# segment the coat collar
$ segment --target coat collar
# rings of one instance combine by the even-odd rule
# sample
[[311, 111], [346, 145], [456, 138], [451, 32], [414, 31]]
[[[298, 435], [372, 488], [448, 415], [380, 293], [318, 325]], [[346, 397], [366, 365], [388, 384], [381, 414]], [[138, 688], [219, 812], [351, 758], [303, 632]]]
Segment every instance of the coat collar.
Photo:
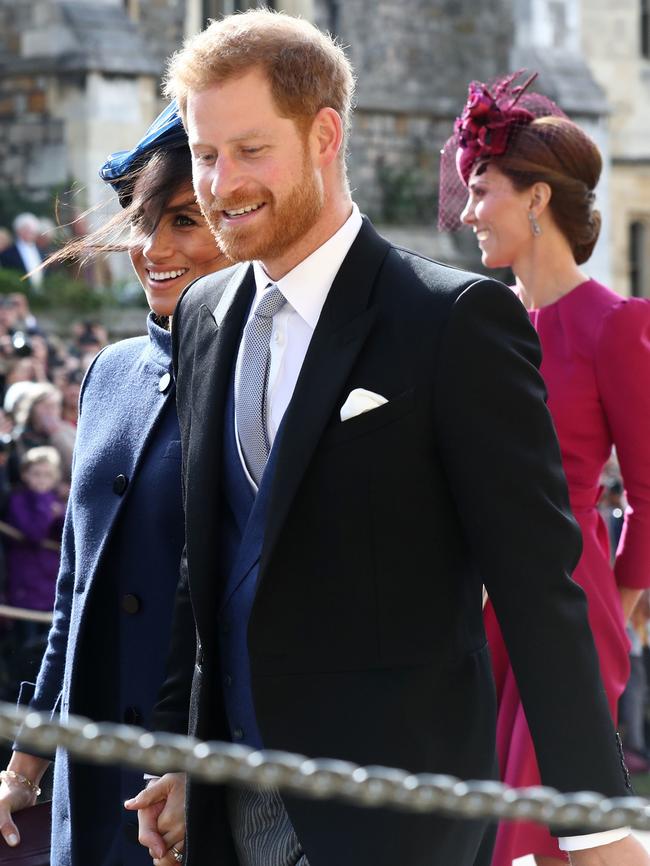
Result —
[[153, 312], [150, 312], [147, 319], [147, 328], [149, 337], [148, 356], [154, 362], [167, 370], [170, 366], [172, 353], [172, 343], [171, 332], [161, 327], [156, 321]]

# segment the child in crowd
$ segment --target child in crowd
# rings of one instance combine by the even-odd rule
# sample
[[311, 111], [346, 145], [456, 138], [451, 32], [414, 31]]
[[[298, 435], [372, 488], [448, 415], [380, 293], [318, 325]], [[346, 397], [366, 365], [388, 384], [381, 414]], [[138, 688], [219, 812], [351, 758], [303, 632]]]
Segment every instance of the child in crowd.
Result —
[[[23, 538], [7, 538], [7, 602], [13, 606], [51, 612], [54, 606], [55, 588], [60, 556], [58, 547], [61, 537], [65, 506], [59, 497], [57, 490], [61, 475], [61, 461], [57, 450], [49, 445], [28, 449], [20, 461], [20, 475], [22, 484], [10, 494], [5, 521], [20, 532]], [[37, 636], [38, 629], [28, 629], [25, 638]]]

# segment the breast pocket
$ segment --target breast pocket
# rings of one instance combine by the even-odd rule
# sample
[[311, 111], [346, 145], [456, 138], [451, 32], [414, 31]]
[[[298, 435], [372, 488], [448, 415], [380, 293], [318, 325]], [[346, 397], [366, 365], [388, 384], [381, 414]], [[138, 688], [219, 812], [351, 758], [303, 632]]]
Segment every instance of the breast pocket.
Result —
[[325, 434], [322, 441], [322, 447], [334, 446], [372, 433], [388, 425], [398, 421], [412, 412], [415, 407], [415, 389], [409, 389], [378, 407], [363, 413], [330, 428]]

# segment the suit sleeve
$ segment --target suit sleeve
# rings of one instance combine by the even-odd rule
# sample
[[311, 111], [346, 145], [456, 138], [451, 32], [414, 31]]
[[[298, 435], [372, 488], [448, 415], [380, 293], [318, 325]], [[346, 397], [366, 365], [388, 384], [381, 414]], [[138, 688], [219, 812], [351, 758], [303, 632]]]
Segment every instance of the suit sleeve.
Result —
[[585, 594], [570, 577], [581, 552], [580, 532], [570, 512], [568, 493], [553, 423], [545, 403], [545, 387], [538, 371], [541, 355], [537, 338], [523, 307], [508, 288], [485, 279], [461, 291], [452, 308], [442, 340], [436, 396], [436, 424], [449, 483], [473, 555], [494, 606], [517, 681], [535, 747], [543, 783], [563, 791], [594, 790], [613, 797], [627, 793], [626, 777], [599, 672], [598, 660], [588, 623]]
[[616, 582], [621, 586], [640, 589], [650, 586], [650, 301], [643, 299], [630, 299], [613, 310], [605, 319], [596, 351], [595, 363], [599, 392], [615, 446], [623, 477], [628, 506], [615, 562]]
[[158, 695], [158, 700], [153, 713], [152, 726], [154, 730], [183, 734], [188, 733], [189, 709], [193, 674], [196, 657], [196, 630], [187, 579], [187, 564], [186, 553], [184, 549], [181, 562], [181, 576], [176, 594], [169, 653], [165, 678]]

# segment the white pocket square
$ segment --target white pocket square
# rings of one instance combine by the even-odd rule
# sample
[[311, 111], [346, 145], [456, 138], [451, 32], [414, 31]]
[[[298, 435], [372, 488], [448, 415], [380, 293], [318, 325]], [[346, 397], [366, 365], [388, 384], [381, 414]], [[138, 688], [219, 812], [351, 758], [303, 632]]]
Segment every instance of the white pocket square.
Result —
[[358, 388], [351, 391], [340, 411], [340, 417], [342, 422], [349, 420], [361, 414], [372, 410], [388, 402], [386, 398], [381, 395], [362, 388]]

